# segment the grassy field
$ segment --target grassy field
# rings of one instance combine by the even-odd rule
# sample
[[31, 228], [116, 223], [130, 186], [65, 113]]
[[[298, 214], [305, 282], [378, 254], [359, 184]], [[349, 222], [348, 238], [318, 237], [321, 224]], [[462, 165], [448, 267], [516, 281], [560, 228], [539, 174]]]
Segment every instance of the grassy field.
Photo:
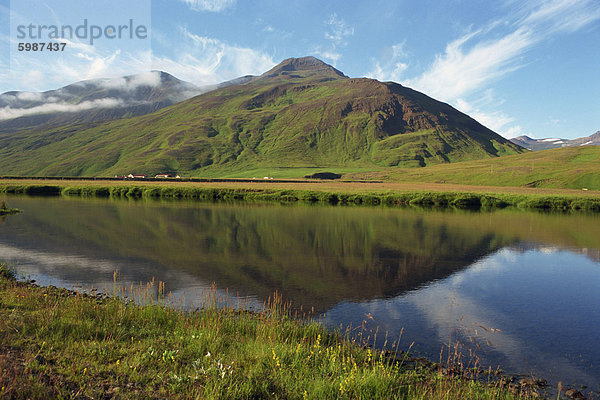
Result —
[[211, 170], [209, 169], [202, 171], [202, 177], [207, 178], [241, 178], [250, 179], [254, 178], [261, 179], [265, 177], [271, 177], [275, 179], [301, 179], [306, 176], [319, 172], [329, 172], [333, 171], [338, 174], [347, 175], [369, 173], [386, 170], [385, 168], [372, 165], [367, 166], [341, 167], [324, 168], [318, 167], [257, 167], [249, 167], [242, 170], [236, 168], [228, 169], [225, 167], [219, 170]]
[[[33, 399], [66, 398], [88, 399], [97, 398], [139, 399], [150, 398], [300, 399], [331, 398], [468, 399], [502, 399], [525, 398], [535, 389], [525, 384], [507, 384], [505, 380], [467, 365], [445, 368], [438, 364], [415, 360], [401, 352], [379, 352], [360, 346], [336, 333], [330, 333], [317, 323], [305, 323], [289, 315], [278, 296], [267, 304], [262, 313], [236, 311], [231, 304], [220, 307], [215, 306], [225, 300], [217, 298], [213, 292], [208, 292], [200, 310], [189, 313], [181, 311], [183, 304], [171, 304], [160, 283], [133, 288], [127, 293], [136, 303], [110, 298], [81, 294], [51, 287], [44, 288], [15, 280], [12, 273], [3, 264], [0, 268], [0, 398], [26, 398]], [[479, 380], [471, 379], [474, 373], [482, 374]]]
[[8, 193], [34, 195], [77, 196], [87, 196], [121, 198], [147, 198], [186, 199], [216, 201], [261, 201], [292, 202], [402, 206], [450, 207], [468, 209], [489, 209], [509, 207], [562, 211], [600, 211], [600, 192], [587, 190], [476, 186], [453, 184], [427, 183], [400, 183], [390, 182], [380, 183], [335, 181], [331, 182], [270, 182], [262, 180], [239, 182], [210, 182], [110, 181], [39, 180], [24, 180], [2, 179], [0, 183], [0, 193]]
[[358, 179], [374, 179], [400, 182], [441, 183], [474, 185], [549, 188], [562, 188], [600, 190], [600, 146], [583, 146], [577, 147], [560, 148], [483, 160], [436, 165], [423, 168], [397, 168], [370, 172], [350, 173], [345, 178]]

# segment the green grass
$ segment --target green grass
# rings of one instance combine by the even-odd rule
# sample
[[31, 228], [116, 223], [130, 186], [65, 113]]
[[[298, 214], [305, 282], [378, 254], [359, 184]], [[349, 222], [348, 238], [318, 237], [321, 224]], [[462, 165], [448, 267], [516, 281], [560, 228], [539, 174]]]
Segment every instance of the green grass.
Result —
[[275, 179], [293, 179], [302, 178], [307, 175], [311, 175], [318, 172], [331, 172], [339, 174], [351, 174], [377, 171], [383, 169], [383, 167], [370, 166], [356, 167], [333, 167], [329, 168], [325, 167], [264, 167], [260, 168], [252, 167], [242, 170], [236, 168], [230, 169], [224, 168], [220, 170], [206, 170], [202, 172], [202, 178], [245, 178], [249, 179], [253, 178], [262, 179], [265, 177], [271, 177]]
[[278, 297], [266, 304], [264, 313], [239, 312], [230, 305], [215, 307], [221, 301], [212, 290], [207, 293], [201, 310], [188, 313], [178, 310], [181, 305], [170, 303], [161, 283], [156, 288], [152, 284], [129, 291], [142, 305], [127, 303], [117, 298], [99, 298], [50, 287], [44, 288], [17, 281], [4, 264], [0, 269], [0, 397], [40, 399], [55, 398], [119, 398], [123, 399], [168, 398], [174, 399], [205, 398], [241, 399], [262, 398], [314, 399], [321, 398], [474, 399], [512, 399], [517, 397], [504, 388], [503, 383], [489, 384], [465, 378], [470, 370], [451, 373], [435, 364], [424, 362], [413, 364], [404, 353], [395, 356], [361, 347], [336, 333], [330, 333], [317, 323], [304, 323], [290, 316]]
[[98, 184], [72, 183], [68, 181], [58, 181], [56, 185], [31, 183], [22, 183], [12, 184], [8, 181], [2, 181], [0, 185], [0, 193], [36, 195], [126, 198], [134, 199], [145, 198], [186, 199], [208, 201], [272, 201], [284, 203], [304, 202], [309, 203], [325, 203], [335, 205], [364, 205], [405, 206], [469, 209], [496, 209], [508, 207], [566, 212], [579, 211], [600, 212], [600, 198], [593, 196], [580, 196], [573, 194], [519, 193], [502, 192], [436, 191], [408, 191], [376, 190], [348, 191], [332, 190], [325, 187], [315, 190], [254, 187], [251, 182], [243, 183], [236, 187], [227, 187], [192, 185], [169, 183], [154, 185], [138, 183], [116, 184], [109, 182]]
[[13, 214], [21, 212], [21, 210], [13, 208], [9, 208], [4, 200], [0, 201], [0, 216], [5, 215]]
[[581, 146], [546, 150], [490, 159], [431, 166], [418, 169], [389, 169], [371, 172], [348, 174], [345, 178], [358, 178], [381, 179], [387, 181], [412, 182], [451, 183], [461, 184], [493, 186], [516, 186], [550, 188], [563, 188], [600, 190], [600, 146]]

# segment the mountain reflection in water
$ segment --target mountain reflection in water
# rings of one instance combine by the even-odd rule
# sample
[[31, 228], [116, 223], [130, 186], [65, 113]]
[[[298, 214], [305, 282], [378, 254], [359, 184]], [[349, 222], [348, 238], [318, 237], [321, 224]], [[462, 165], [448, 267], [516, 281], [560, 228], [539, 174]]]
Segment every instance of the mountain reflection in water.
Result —
[[482, 362], [501, 364], [508, 371], [541, 374], [548, 379], [579, 380], [591, 387], [600, 384], [596, 366], [600, 363], [600, 351], [591, 334], [600, 326], [599, 297], [594, 288], [600, 287], [600, 222], [598, 216], [529, 213], [505, 210], [490, 213], [361, 207], [283, 206], [268, 204], [211, 204], [207, 203], [10, 197], [11, 206], [23, 209], [24, 213], [6, 218], [0, 226], [0, 258], [41, 282], [71, 287], [112, 287], [113, 272], [118, 269], [122, 285], [158, 280], [166, 282], [167, 291], [193, 298], [191, 291], [215, 285], [260, 304], [276, 291], [294, 306], [325, 314], [323, 321], [331, 327], [366, 324], [372, 329], [376, 324], [394, 340], [401, 335], [406, 348], [415, 341], [414, 349], [435, 359], [441, 347], [453, 338], [475, 348]]

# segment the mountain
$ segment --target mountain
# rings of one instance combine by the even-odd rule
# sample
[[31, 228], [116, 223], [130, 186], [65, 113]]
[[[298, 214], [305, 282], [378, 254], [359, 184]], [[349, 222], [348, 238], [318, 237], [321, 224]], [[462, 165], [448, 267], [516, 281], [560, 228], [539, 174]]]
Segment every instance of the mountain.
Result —
[[304, 78], [313, 77], [319, 80], [323, 78], [348, 78], [342, 72], [314, 57], [305, 57], [301, 58], [290, 58], [285, 60], [260, 76], [263, 80], [269, 78], [275, 80], [285, 81], [289, 78]]
[[509, 140], [520, 146], [534, 151], [551, 149], [553, 148], [577, 146], [595, 145], [600, 145], [600, 131], [599, 131], [589, 136], [575, 139], [544, 138], [546, 139], [534, 139], [524, 135]]
[[55, 126], [96, 122], [147, 114], [217, 87], [199, 87], [180, 80], [164, 72], [152, 71], [146, 73], [116, 78], [88, 80], [75, 83], [56, 90], [41, 92], [7, 92], [0, 95], [0, 134], [9, 134], [17, 130], [28, 129], [44, 126]]
[[258, 77], [248, 77], [240, 83], [212, 91], [143, 116], [95, 124], [71, 125], [55, 129], [37, 129], [21, 132], [8, 140], [0, 139], [0, 175], [85, 175], [102, 176], [135, 172], [148, 174], [171, 172], [194, 176], [243, 175], [255, 170], [266, 171], [275, 168], [285, 168], [289, 176], [303, 176], [293, 171], [305, 168], [370, 169], [388, 166], [422, 166], [439, 163], [486, 158], [519, 153], [524, 150], [448, 105], [396, 83], [363, 78], [349, 78], [333, 67], [313, 57], [288, 59]]

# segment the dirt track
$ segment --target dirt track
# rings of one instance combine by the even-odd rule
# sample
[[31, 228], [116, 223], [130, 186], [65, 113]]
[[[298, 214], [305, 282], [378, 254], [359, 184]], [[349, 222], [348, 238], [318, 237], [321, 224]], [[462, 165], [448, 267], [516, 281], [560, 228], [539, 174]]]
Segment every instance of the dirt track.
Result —
[[424, 183], [407, 183], [340, 181], [291, 181], [279, 180], [275, 181], [261, 180], [237, 180], [233, 181], [225, 180], [202, 182], [179, 181], [174, 179], [161, 181], [149, 180], [67, 180], [52, 178], [45, 179], [0, 179], [0, 184], [35, 184], [65, 186], [85, 185], [102, 186], [151, 186], [160, 185], [177, 186], [194, 186], [224, 188], [249, 188], [272, 189], [307, 190], [346, 192], [391, 192], [414, 191], [437, 192], [460, 192], [499, 193], [533, 195], [562, 195], [600, 198], [600, 191], [585, 191], [573, 189], [536, 188], [516, 187], [479, 186], [452, 184]]

